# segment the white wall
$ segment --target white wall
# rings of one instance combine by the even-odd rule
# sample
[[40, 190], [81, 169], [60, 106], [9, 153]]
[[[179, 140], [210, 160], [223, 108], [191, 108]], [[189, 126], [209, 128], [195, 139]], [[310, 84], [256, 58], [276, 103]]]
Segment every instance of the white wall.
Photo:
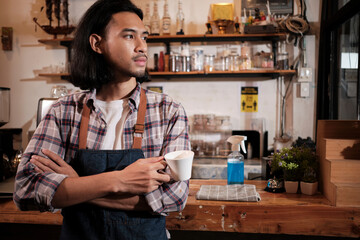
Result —
[[[23, 128], [23, 139], [26, 140], [28, 131], [35, 129], [35, 117], [38, 100], [43, 97], [49, 97], [52, 86], [58, 84], [65, 85], [69, 88], [73, 88], [72, 85], [62, 80], [39, 77], [37, 72], [44, 71], [52, 65], [60, 65], [64, 63], [66, 58], [65, 48], [46, 46], [37, 41], [42, 38], [52, 38], [39, 28], [35, 31], [35, 25], [32, 21], [32, 17], [38, 17], [42, 24], [46, 24], [45, 14], [39, 12], [45, 1], [41, 0], [0, 0], [0, 27], [12, 27], [14, 31], [13, 51], [0, 51], [0, 87], [11, 87], [11, 117], [9, 123], [2, 128]], [[265, 119], [266, 128], [269, 132], [269, 140], [270, 144], [278, 131], [279, 123], [277, 100], [277, 80], [258, 81], [251, 79], [241, 79], [227, 78], [209, 81], [205, 78], [197, 78], [192, 81], [176, 81], [152, 82], [144, 85], [162, 86], [164, 91], [183, 104], [189, 116], [199, 113], [213, 113], [219, 115], [230, 115], [233, 129], [251, 129], [251, 119]], [[314, 137], [315, 91], [315, 81], [311, 85], [310, 98], [298, 98], [294, 95], [288, 105], [288, 109], [290, 121], [287, 126], [287, 130], [295, 139], [299, 136], [304, 137]], [[186, 27], [184, 31], [188, 34], [203, 34], [206, 30], [204, 23], [207, 19], [210, 8], [210, 4], [220, 2], [217, 0], [201, 0], [197, 1], [183, 0]], [[239, 104], [241, 86], [259, 86], [259, 111], [255, 113], [241, 113]], [[83, 13], [95, 1], [91, 0], [70, 0], [70, 18], [72, 23], [76, 23]], [[309, 67], [313, 68], [316, 77], [316, 59], [317, 49], [315, 36], [307, 36], [307, 56]], [[311, 5], [308, 9], [308, 20], [313, 21], [319, 21], [319, 0], [315, 1], [305, 1]], [[169, 10], [174, 26], [177, 9], [177, 0], [169, 0]], [[162, 47], [150, 47], [149, 57], [164, 48]], [[146, 0], [133, 0], [137, 5], [144, 9]], [[161, 17], [163, 12], [163, 0], [159, 0], [159, 11]], [[216, 53], [212, 45], [205, 47], [205, 51]], [[239, 0], [234, 0], [237, 14], [240, 10]], [[233, 0], [222, 1], [221, 2], [233, 2]], [[172, 33], [176, 32], [173, 26]], [[293, 87], [294, 94], [297, 88]], [[297, 54], [296, 48], [293, 55]]]

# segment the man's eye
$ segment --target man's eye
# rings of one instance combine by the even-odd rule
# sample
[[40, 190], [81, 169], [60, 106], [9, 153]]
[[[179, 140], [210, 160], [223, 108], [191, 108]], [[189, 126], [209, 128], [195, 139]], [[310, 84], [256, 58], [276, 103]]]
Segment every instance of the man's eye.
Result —
[[125, 38], [129, 39], [133, 39], [134, 38], [133, 35], [125, 35]]
[[149, 36], [143, 36], [142, 39], [146, 41], [147, 41], [148, 37]]

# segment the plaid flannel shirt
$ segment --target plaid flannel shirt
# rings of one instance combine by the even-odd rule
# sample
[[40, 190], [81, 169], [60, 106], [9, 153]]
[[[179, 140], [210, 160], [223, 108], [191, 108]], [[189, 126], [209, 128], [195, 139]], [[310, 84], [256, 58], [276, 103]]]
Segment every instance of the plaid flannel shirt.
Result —
[[[32, 155], [43, 155], [40, 149], [48, 149], [59, 155], [68, 163], [72, 161], [78, 148], [78, 138], [83, 104], [89, 101], [95, 102], [96, 90], [72, 94], [60, 99], [53, 105], [36, 130], [24, 153], [16, 176], [15, 191], [13, 197], [15, 203], [19, 209], [26, 210], [55, 211], [51, 204], [58, 185], [68, 176], [50, 172], [39, 174], [34, 171], [34, 165], [29, 162]], [[164, 155], [169, 152], [177, 150], [190, 150], [190, 143], [188, 133], [188, 120], [184, 108], [178, 103], [165, 94], [161, 94], [146, 90], [147, 108], [145, 119], [145, 129], [142, 141], [142, 149], [146, 158]], [[145, 194], [145, 198], [154, 212], [164, 215], [168, 212], [181, 211], [185, 206], [189, 189], [189, 181], [181, 181], [162, 185], [155, 191]], [[91, 111], [86, 148], [99, 150], [106, 132], [106, 123], [101, 112], [94, 105], [95, 111]], [[132, 148], [134, 128], [137, 118], [137, 113], [140, 100], [140, 83], [128, 100], [130, 112], [126, 120], [122, 137], [125, 149]]]

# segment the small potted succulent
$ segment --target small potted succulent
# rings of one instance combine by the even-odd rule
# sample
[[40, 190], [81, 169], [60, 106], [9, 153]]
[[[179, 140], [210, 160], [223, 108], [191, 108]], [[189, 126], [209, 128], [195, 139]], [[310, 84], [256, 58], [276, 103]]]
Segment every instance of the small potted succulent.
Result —
[[296, 157], [300, 166], [301, 172], [300, 187], [303, 194], [311, 195], [315, 194], [318, 190], [319, 163], [318, 163], [315, 152], [316, 151], [315, 147], [315, 143], [309, 137], [305, 139], [299, 138], [294, 142], [293, 147], [295, 147], [299, 150], [296, 155]]
[[314, 195], [318, 190], [318, 171], [319, 167], [318, 163], [316, 159], [315, 153], [310, 154], [312, 155], [307, 154], [308, 158], [301, 163], [302, 172], [302, 176], [300, 184], [301, 190], [302, 193], [308, 195]]
[[287, 193], [297, 193], [299, 184], [299, 165], [293, 162], [289, 162], [289, 163], [284, 162], [283, 161], [282, 166], [284, 170], [284, 177], [285, 189]]
[[271, 167], [271, 171], [275, 178], [282, 179], [284, 180], [286, 192], [291, 193], [296, 193], [298, 189], [299, 182], [301, 174], [297, 156], [298, 148], [284, 148], [278, 151], [272, 156]]

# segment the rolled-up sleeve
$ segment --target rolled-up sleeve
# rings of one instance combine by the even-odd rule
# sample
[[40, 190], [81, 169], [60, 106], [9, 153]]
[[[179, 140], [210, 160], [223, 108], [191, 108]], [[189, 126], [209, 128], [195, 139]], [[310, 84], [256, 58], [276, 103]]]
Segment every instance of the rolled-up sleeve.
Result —
[[[145, 195], [146, 200], [154, 212], [162, 215], [166, 215], [170, 212], [181, 211], [185, 208], [189, 192], [189, 180], [185, 181], [181, 181], [170, 183], [165, 183], [161, 185], [158, 189], [152, 192]], [[185, 112], [184, 108], [179, 104], [177, 107], [177, 109], [171, 118], [167, 129], [167, 133], [164, 139], [163, 148], [162, 152], [164, 155], [169, 152], [180, 150], [190, 150], [191, 148], [188, 133], [188, 119]], [[169, 169], [167, 168], [167, 172], [169, 173]]]
[[41, 153], [41, 149], [47, 149], [54, 152], [63, 157], [64, 150], [62, 147], [62, 141], [60, 136], [60, 132], [53, 113], [49, 112], [40, 124], [38, 128], [37, 128], [24, 153], [19, 164], [15, 180], [15, 190], [13, 194], [13, 198], [14, 202], [19, 209], [24, 211], [29, 210], [52, 211], [56, 211], [51, 205], [53, 197], [59, 185], [68, 176], [61, 174], [53, 173], [49, 172], [45, 173], [39, 173], [35, 171], [35, 166], [30, 161], [32, 155], [40, 155], [45, 156]]

